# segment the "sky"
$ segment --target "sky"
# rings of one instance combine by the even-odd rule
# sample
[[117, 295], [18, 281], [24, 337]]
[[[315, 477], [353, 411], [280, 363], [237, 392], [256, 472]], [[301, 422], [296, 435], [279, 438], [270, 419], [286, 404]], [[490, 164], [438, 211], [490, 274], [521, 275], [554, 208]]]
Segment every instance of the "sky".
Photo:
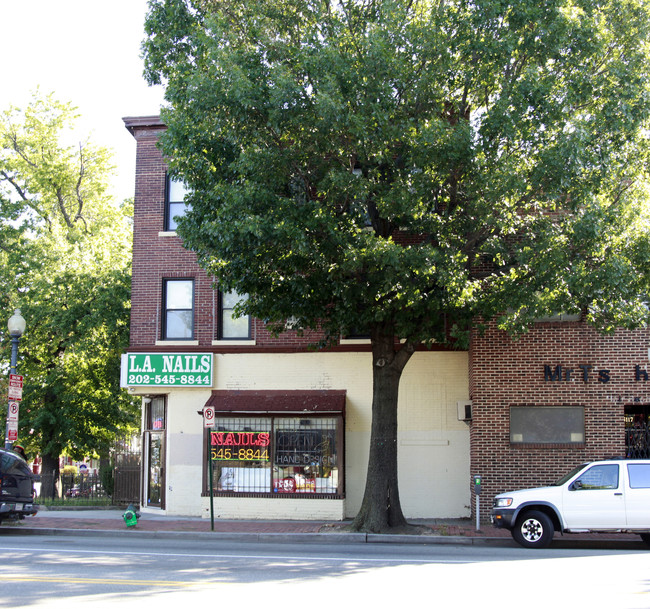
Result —
[[148, 0], [0, 0], [0, 55], [3, 65], [0, 83], [0, 112], [12, 106], [25, 107], [38, 87], [42, 94], [54, 93], [56, 99], [76, 105], [79, 115], [79, 140], [89, 137], [95, 144], [113, 149], [117, 174], [111, 181], [114, 194], [121, 199], [133, 196], [135, 172], [135, 141], [123, 125], [122, 117], [158, 115], [163, 101], [163, 87], [149, 87], [142, 75], [143, 67], [140, 48], [144, 35], [143, 25]]

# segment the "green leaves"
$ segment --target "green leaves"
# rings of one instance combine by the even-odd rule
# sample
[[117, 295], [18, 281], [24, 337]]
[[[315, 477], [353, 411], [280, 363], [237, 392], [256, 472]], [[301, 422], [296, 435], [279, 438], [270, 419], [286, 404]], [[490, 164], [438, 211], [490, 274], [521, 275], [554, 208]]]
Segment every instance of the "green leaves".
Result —
[[144, 50], [150, 80], [167, 82], [167, 131], [161, 142], [172, 166], [193, 188], [192, 209], [178, 230], [204, 266], [228, 287], [251, 294], [247, 312], [276, 323], [295, 315], [305, 327], [321, 328], [335, 337], [344, 328], [391, 324], [402, 339], [448, 341], [450, 319], [457, 331], [467, 331], [473, 320], [500, 315], [504, 327], [519, 330], [536, 317], [563, 311], [583, 311], [602, 328], [640, 323], [647, 289], [645, 236], [630, 228], [647, 215], [643, 185], [648, 152], [648, 7], [645, 1], [603, 2], [556, 0], [538, 3], [520, 1], [428, 2], [280, 0], [241, 3], [153, 0]]
[[[18, 371], [25, 376], [25, 394], [20, 416], [21, 442], [55, 458], [64, 450], [78, 457], [105, 449], [117, 429], [133, 424], [137, 411], [130, 397], [119, 388], [119, 357], [128, 344], [128, 326], [130, 303], [131, 203], [118, 204], [107, 195], [106, 187], [111, 168], [109, 152], [88, 142], [76, 145], [66, 144], [67, 132], [73, 127], [74, 109], [49, 97], [38, 97], [23, 111], [12, 109], [4, 113], [0, 125], [0, 276], [3, 311], [18, 305], [28, 324], [20, 343]], [[3, 351], [8, 361], [9, 341], [3, 332]]]
[[59, 142], [65, 138], [76, 117], [75, 111], [70, 105], [58, 102], [51, 96], [42, 97], [37, 93], [32, 104], [24, 110], [11, 108], [3, 113], [0, 122], [0, 186], [10, 204], [3, 211], [3, 219], [21, 220], [25, 225], [43, 227], [50, 231], [65, 230], [72, 240], [79, 233], [87, 232], [91, 223], [96, 223], [102, 215], [101, 207], [107, 204], [107, 179], [112, 171], [107, 150], [89, 144], [63, 145]]

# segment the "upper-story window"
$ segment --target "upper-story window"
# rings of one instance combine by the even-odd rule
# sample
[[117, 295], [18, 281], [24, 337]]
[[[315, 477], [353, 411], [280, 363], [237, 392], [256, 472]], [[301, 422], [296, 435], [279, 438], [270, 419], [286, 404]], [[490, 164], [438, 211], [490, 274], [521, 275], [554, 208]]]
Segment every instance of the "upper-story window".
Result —
[[177, 218], [182, 217], [186, 212], [189, 207], [184, 201], [185, 197], [189, 192], [186, 185], [181, 181], [173, 178], [167, 175], [166, 193], [165, 216], [165, 231], [176, 231], [177, 227]]
[[246, 315], [234, 318], [234, 308], [238, 303], [247, 299], [248, 295], [241, 295], [233, 291], [231, 292], [220, 292], [219, 320], [219, 339], [226, 340], [245, 340], [250, 339], [251, 329], [250, 316]]
[[163, 327], [162, 338], [166, 340], [189, 339], [194, 338], [194, 279], [165, 279], [163, 287]]

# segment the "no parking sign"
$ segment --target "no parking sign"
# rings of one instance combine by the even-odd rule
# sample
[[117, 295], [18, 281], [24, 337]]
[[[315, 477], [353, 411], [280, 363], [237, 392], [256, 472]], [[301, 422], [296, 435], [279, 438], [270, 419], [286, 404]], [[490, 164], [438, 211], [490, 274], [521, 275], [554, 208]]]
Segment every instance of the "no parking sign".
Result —
[[10, 401], [8, 407], [8, 412], [7, 421], [18, 421], [19, 409], [19, 403], [15, 401]]
[[214, 408], [206, 405], [203, 409], [204, 428], [211, 428], [215, 427], [215, 412]]

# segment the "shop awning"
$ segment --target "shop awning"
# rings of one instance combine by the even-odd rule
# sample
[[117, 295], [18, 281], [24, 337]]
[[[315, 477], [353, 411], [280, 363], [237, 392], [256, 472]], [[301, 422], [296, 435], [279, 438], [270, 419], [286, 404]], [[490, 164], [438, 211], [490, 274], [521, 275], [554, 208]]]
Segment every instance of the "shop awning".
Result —
[[263, 413], [286, 414], [345, 414], [346, 390], [280, 390], [258, 391], [214, 390], [205, 405], [213, 407], [216, 413], [250, 413], [259, 414]]

